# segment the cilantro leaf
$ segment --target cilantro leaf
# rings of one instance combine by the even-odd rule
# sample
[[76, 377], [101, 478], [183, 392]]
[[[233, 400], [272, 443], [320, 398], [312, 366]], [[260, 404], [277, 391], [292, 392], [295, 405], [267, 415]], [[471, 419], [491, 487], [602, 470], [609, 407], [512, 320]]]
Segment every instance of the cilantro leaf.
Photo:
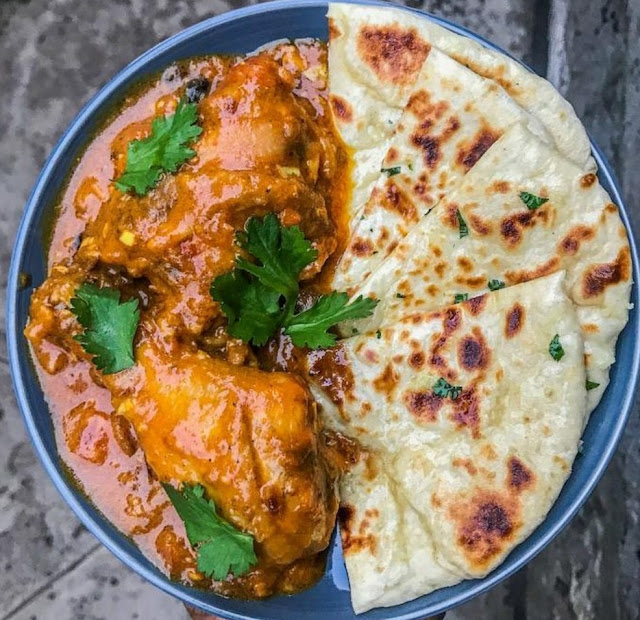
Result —
[[350, 303], [347, 293], [334, 292], [329, 295], [322, 296], [308, 309], [288, 319], [285, 324], [285, 334], [289, 335], [294, 345], [299, 346], [308, 346], [312, 348], [324, 348], [333, 345], [336, 340], [336, 335], [328, 332], [327, 329], [343, 321], [363, 318], [371, 315], [379, 300], [377, 300], [360, 296]]
[[123, 192], [133, 190], [140, 196], [144, 195], [157, 184], [163, 172], [175, 172], [179, 166], [194, 156], [196, 152], [187, 146], [202, 133], [202, 128], [197, 125], [197, 106], [181, 99], [174, 114], [164, 117], [153, 118], [151, 133], [147, 138], [130, 141], [127, 148], [127, 161], [125, 171], [116, 181], [116, 187]]
[[258, 260], [260, 264], [253, 263], [239, 256], [236, 261], [237, 267], [255, 276], [263, 285], [284, 295], [288, 301], [298, 293], [298, 279], [301, 271], [315, 260], [318, 254], [298, 227], [283, 227], [276, 216], [272, 212], [261, 219], [253, 217], [248, 220], [244, 231], [237, 235], [239, 245]]
[[587, 391], [592, 390], [600, 386], [600, 383], [591, 381], [587, 379], [586, 382], [586, 389]]
[[184, 524], [189, 541], [196, 551], [198, 569], [208, 577], [213, 577], [218, 580], [225, 579], [229, 573], [235, 576], [246, 574], [257, 561], [254, 549], [254, 540], [252, 536], [237, 529], [217, 515], [215, 503], [211, 500], [207, 501], [204, 497], [204, 488], [199, 485], [194, 486], [184, 485], [180, 492], [167, 483], [162, 485]]
[[391, 177], [396, 175], [400, 173], [401, 171], [401, 166], [394, 166], [396, 167], [382, 168], [381, 169], [381, 173], [385, 173], [387, 177]]
[[349, 305], [347, 293], [336, 293], [320, 296], [312, 307], [295, 315], [294, 310], [299, 291], [298, 279], [302, 270], [317, 258], [317, 252], [297, 227], [284, 228], [274, 214], [268, 214], [262, 219], [253, 217], [248, 220], [244, 230], [237, 234], [238, 244], [250, 257], [236, 257], [236, 268], [231, 272], [217, 277], [212, 283], [210, 291], [212, 298], [220, 303], [223, 311], [228, 318], [229, 334], [258, 346], [265, 344], [268, 339], [281, 328], [290, 336], [294, 345], [321, 348], [330, 346], [336, 341], [336, 336], [328, 332], [329, 328], [345, 320], [363, 318], [371, 314], [378, 300], [358, 298]]
[[505, 283], [502, 281], [495, 279], [493, 279], [488, 281], [488, 288], [492, 291], [498, 290], [504, 288], [505, 288]]
[[279, 302], [281, 295], [257, 281], [252, 279], [246, 274], [238, 269], [215, 278], [211, 285], [210, 293], [213, 299], [219, 302], [223, 311], [228, 319], [228, 330], [231, 336], [250, 342], [258, 346], [265, 344], [268, 339], [279, 327], [281, 311]]
[[120, 291], [109, 287], [100, 288], [90, 283], [83, 283], [77, 290], [70, 303], [72, 312], [84, 329], [82, 333], [74, 336], [88, 354], [93, 356], [92, 361], [97, 369], [107, 374], [117, 373], [133, 366], [135, 362], [133, 352], [133, 341], [139, 322], [138, 300], [134, 299], [120, 303]]
[[564, 356], [565, 352], [559, 340], [559, 336], [560, 335], [556, 334], [551, 341], [549, 345], [549, 352], [551, 356], [555, 361], [559, 361]]
[[455, 294], [454, 299], [454, 303], [457, 304], [468, 300], [469, 297], [468, 293], [463, 293], [459, 294]]
[[432, 389], [433, 394], [439, 397], [444, 398], [448, 397], [452, 400], [456, 400], [462, 392], [462, 386], [454, 386], [452, 385], [442, 377], [437, 380]]
[[469, 231], [468, 226], [461, 213], [459, 209], [456, 212], [459, 228], [459, 238], [463, 238], [469, 235]]
[[519, 195], [522, 201], [527, 206], [529, 210], [535, 210], [547, 202], [548, 202], [549, 198], [541, 197], [528, 192], [522, 191]]

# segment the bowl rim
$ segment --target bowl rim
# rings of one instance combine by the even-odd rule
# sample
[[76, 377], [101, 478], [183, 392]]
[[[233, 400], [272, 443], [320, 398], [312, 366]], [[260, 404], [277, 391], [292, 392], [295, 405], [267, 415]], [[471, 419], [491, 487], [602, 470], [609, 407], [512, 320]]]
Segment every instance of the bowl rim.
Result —
[[[25, 377], [20, 369], [19, 341], [24, 326], [18, 324], [17, 301], [20, 264], [26, 248], [27, 236], [34, 216], [40, 207], [44, 190], [58, 164], [59, 157], [82, 127], [118, 89], [126, 85], [133, 75], [156, 57], [195, 36], [223, 24], [250, 16], [281, 10], [328, 7], [329, 0], [275, 0], [232, 10], [203, 20], [161, 41], [129, 63], [96, 92], [73, 119], [51, 151], [37, 178], [22, 215], [13, 248], [7, 282], [6, 319], [6, 340], [9, 366], [14, 392], [32, 444], [39, 459], [61, 496], [85, 526], [113, 555], [157, 588], [194, 607], [234, 620], [255, 620], [260, 617], [229, 611], [212, 603], [204, 604], [165, 575], [152, 570], [117, 543], [106, 529], [86, 510], [77, 497], [78, 492], [58, 470], [38, 431], [25, 388]], [[484, 578], [468, 581], [468, 587], [445, 600], [408, 613], [396, 613], [404, 604], [387, 608], [389, 620], [418, 620], [426, 614], [434, 615], [458, 606], [493, 587], [523, 567], [542, 551], [570, 522], [589, 496], [604, 473], [617, 447], [631, 412], [640, 372], [640, 321], [636, 321], [635, 331], [625, 334], [635, 342], [632, 361], [623, 399], [618, 403], [619, 413], [614, 426], [609, 429], [607, 443], [585, 484], [571, 501], [569, 506], [524, 553], [510, 561], [509, 557]], [[598, 166], [598, 175], [606, 179], [611, 191], [611, 198], [619, 207], [621, 218], [627, 230], [634, 275], [637, 279], [639, 260], [634, 231], [617, 179], [603, 152], [590, 136], [591, 151]], [[378, 0], [339, 0], [351, 4], [388, 7], [411, 12], [503, 54], [526, 66], [522, 61], [490, 41], [468, 29], [448, 20], [417, 9]], [[636, 307], [640, 306], [640, 295], [635, 282], [632, 288], [630, 302]], [[633, 322], [629, 320], [624, 331], [630, 330]], [[546, 516], [538, 528], [549, 522]]]

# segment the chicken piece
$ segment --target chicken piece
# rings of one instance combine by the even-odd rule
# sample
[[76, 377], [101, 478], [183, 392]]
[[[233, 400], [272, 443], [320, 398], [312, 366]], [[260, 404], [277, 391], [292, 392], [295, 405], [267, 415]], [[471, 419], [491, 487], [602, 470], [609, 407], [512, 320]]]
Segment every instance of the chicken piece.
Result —
[[318, 250], [318, 259], [302, 275], [307, 278], [315, 276], [337, 245], [335, 227], [329, 216], [325, 202], [327, 182], [335, 173], [340, 147], [323, 135], [314, 119], [317, 113], [309, 101], [294, 94], [296, 79], [267, 53], [247, 59], [231, 68], [215, 90], [198, 104], [203, 132], [193, 146], [196, 156], [175, 174], [164, 176], [157, 187], [143, 197], [113, 189], [94, 222], [88, 226], [79, 253], [93, 252], [102, 263], [124, 267], [133, 277], [145, 276], [162, 297], [167, 321], [173, 321], [194, 336], [202, 333], [219, 313], [218, 306], [210, 299], [209, 290], [212, 279], [234, 267], [234, 234], [250, 216], [276, 212], [285, 226], [298, 225]]
[[316, 554], [327, 547], [337, 512], [336, 475], [328, 470], [323, 453], [315, 404], [303, 381], [292, 374], [264, 372], [253, 368], [236, 366], [175, 342], [168, 348], [165, 339], [161, 344], [146, 332], [136, 350], [137, 366], [127, 371], [105, 377], [117, 411], [132, 423], [149, 465], [161, 481], [177, 485], [181, 483], [202, 484], [219, 508], [220, 513], [237, 527], [252, 534], [256, 540], [259, 557], [269, 563], [282, 565]]

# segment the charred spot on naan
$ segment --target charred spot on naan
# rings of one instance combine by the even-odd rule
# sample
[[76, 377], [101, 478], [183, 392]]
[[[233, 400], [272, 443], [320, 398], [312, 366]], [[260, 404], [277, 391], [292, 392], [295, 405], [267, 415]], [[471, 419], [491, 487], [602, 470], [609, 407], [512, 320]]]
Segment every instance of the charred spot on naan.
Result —
[[592, 186], [597, 180], [597, 176], [593, 173], [588, 173], [581, 178], [580, 183], [581, 187], [585, 189], [586, 189]]
[[433, 170], [439, 164], [442, 157], [442, 146], [450, 140], [460, 128], [460, 122], [455, 116], [451, 116], [439, 133], [431, 132], [434, 122], [429, 119], [422, 121], [411, 136], [411, 143], [423, 151], [423, 160], [426, 167]]
[[525, 319], [525, 309], [521, 304], [516, 302], [512, 308], [507, 312], [505, 324], [505, 335], [507, 338], [511, 338], [515, 336], [520, 332], [524, 325]]
[[591, 266], [583, 276], [582, 287], [582, 293], [585, 298], [592, 298], [601, 295], [609, 287], [628, 280], [631, 274], [631, 264], [629, 248], [626, 246], [620, 250], [615, 260], [610, 263], [604, 263]]
[[491, 359], [491, 350], [486, 341], [482, 332], [478, 326], [473, 326], [471, 334], [462, 338], [458, 345], [458, 361], [461, 367], [468, 371], [477, 371], [486, 369], [490, 363]]
[[568, 255], [575, 255], [580, 248], [581, 242], [590, 240], [595, 237], [595, 230], [585, 225], [577, 225], [569, 231], [569, 233], [559, 242], [558, 249], [560, 253]]
[[452, 460], [452, 466], [455, 468], [464, 468], [470, 476], [475, 476], [478, 472], [478, 470], [471, 459], [457, 457]]
[[419, 422], [436, 422], [438, 414], [443, 404], [443, 399], [435, 394], [430, 390], [414, 391], [413, 389], [405, 394], [403, 400], [407, 409], [414, 418]]
[[507, 194], [511, 189], [511, 184], [507, 181], [494, 181], [486, 190], [487, 195], [499, 194]]
[[486, 306], [487, 293], [474, 297], [468, 300], [463, 304], [464, 308], [469, 310], [470, 313], [474, 316], [481, 314]]
[[384, 395], [387, 400], [391, 400], [392, 395], [399, 380], [399, 375], [391, 364], [387, 364], [382, 372], [373, 382], [374, 389]]
[[500, 230], [503, 241], [512, 248], [518, 245], [522, 239], [522, 233], [524, 229], [533, 227], [539, 222], [546, 225], [550, 219], [550, 212], [546, 205], [533, 211], [529, 210], [516, 213], [504, 218], [501, 222]]
[[529, 270], [518, 270], [505, 272], [505, 278], [509, 284], [513, 285], [525, 282], [551, 274], [558, 270], [561, 262], [557, 256], [550, 257], [550, 259], [534, 268]]
[[338, 510], [338, 522], [339, 520], [343, 552], [346, 555], [350, 553], [356, 553], [367, 550], [374, 556], [377, 548], [377, 540], [374, 534], [370, 531], [371, 527], [371, 521], [379, 517], [378, 509], [369, 509], [365, 511], [365, 515], [358, 525], [355, 522], [355, 508], [348, 504], [342, 504]]
[[457, 543], [471, 566], [477, 569], [483, 569], [497, 556], [504, 552], [509, 545], [520, 525], [519, 513], [520, 509], [518, 502], [506, 494], [501, 494], [494, 491], [478, 489], [470, 501], [466, 498], [461, 497], [451, 505], [450, 515], [456, 524], [457, 536]]
[[480, 129], [471, 141], [458, 147], [458, 154], [456, 159], [457, 163], [467, 170], [471, 169], [494, 143], [499, 139], [503, 133], [486, 126]]
[[458, 430], [468, 429], [474, 439], [479, 439], [481, 435], [480, 432], [480, 402], [474, 385], [464, 389], [458, 398], [452, 401], [452, 406], [449, 414], [449, 418], [456, 426]]
[[471, 227], [474, 232], [482, 236], [489, 235], [493, 230], [490, 221], [484, 220], [478, 215], [474, 213], [469, 213], [466, 217], [467, 222]]
[[395, 24], [387, 26], [364, 26], [359, 29], [357, 40], [357, 47], [358, 53], [363, 62], [371, 69], [381, 82], [389, 82], [393, 84], [410, 84], [426, 59], [431, 49], [430, 45], [421, 38], [415, 28], [405, 29]]
[[359, 257], [365, 257], [373, 255], [374, 251], [373, 241], [359, 237], [351, 243], [350, 248], [353, 255]]
[[415, 370], [419, 370], [422, 369], [426, 361], [426, 357], [423, 351], [419, 350], [413, 352], [409, 355], [407, 360], [409, 365]]
[[[416, 208], [412, 201], [407, 197], [403, 191], [392, 179], [388, 179], [382, 192], [379, 188], [375, 188], [371, 198], [376, 201], [385, 209], [401, 216], [404, 221], [409, 222], [416, 222], [419, 218]], [[387, 230], [387, 237], [389, 235]]]
[[351, 122], [353, 119], [353, 111], [348, 101], [338, 95], [330, 94], [329, 99], [335, 117], [342, 122]]
[[343, 34], [337, 25], [336, 20], [331, 17], [328, 17], [328, 25], [329, 43], [333, 42]]
[[518, 458], [512, 455], [508, 460], [507, 465], [508, 472], [507, 481], [508, 488], [518, 492], [531, 488], [535, 482], [535, 477], [532, 471]]
[[478, 75], [485, 78], [493, 80], [499, 84], [504, 90], [515, 98], [522, 94], [523, 90], [519, 82], [511, 80], [505, 76], [505, 65], [501, 63], [494, 65], [489, 65], [482, 63], [476, 63], [472, 61], [468, 55], [454, 53], [450, 56], [455, 60], [469, 69]]

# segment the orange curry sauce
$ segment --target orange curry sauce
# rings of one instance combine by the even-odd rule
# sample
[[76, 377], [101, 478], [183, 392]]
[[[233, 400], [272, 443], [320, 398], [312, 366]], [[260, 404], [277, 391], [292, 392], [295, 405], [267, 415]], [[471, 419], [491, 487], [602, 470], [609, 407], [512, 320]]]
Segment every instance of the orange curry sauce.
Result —
[[[213, 584], [197, 571], [194, 555], [186, 539], [184, 526], [148, 465], [130, 424], [114, 412], [110, 391], [95, 382], [90, 362], [67, 352], [61, 343], [28, 328], [27, 333], [34, 350], [34, 359], [54, 423], [60, 457], [77, 485], [107, 518], [138, 545], [145, 555], [174, 579], [214, 589], [228, 595], [258, 597], [280, 592], [294, 592], [312, 584], [324, 571], [324, 554], [320, 553], [297, 563], [289, 571], [255, 572], [246, 580]], [[94, 221], [105, 203], [113, 204], [113, 180], [123, 171], [122, 155], [129, 141], [148, 135], [152, 118], [170, 111], [190, 80], [204, 76], [211, 85], [211, 94], [241, 59], [230, 57], [213, 57], [189, 60], [167, 68], [161, 76], [136, 88], [103, 124], [79, 159], [58, 205], [48, 258], [49, 268], [72, 261], [81, 243], [87, 225]], [[270, 55], [298, 77], [294, 93], [310, 102], [316, 114], [317, 133], [334, 141], [341, 161], [324, 192], [328, 212], [336, 233], [332, 236], [338, 243], [328, 251], [322, 270], [307, 281], [307, 287], [322, 289], [344, 247], [347, 229], [345, 207], [348, 190], [348, 156], [334, 128], [326, 97], [326, 46], [318, 41], [303, 40], [290, 44], [282, 44], [260, 53]], [[228, 271], [232, 258], [232, 248], [222, 262], [221, 272]], [[279, 214], [283, 222], [287, 216], [286, 210]], [[296, 213], [292, 212], [292, 223], [296, 223]], [[313, 240], [313, 231], [305, 233]]]

